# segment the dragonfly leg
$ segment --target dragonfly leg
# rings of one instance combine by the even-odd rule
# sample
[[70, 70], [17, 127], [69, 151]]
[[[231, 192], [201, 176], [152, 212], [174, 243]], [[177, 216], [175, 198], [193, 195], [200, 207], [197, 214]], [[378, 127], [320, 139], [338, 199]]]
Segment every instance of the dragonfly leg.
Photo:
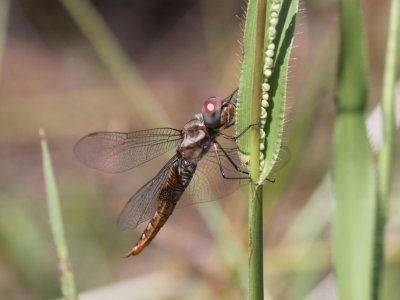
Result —
[[229, 140], [234, 141], [238, 140], [241, 136], [242, 136], [251, 128], [256, 126], [260, 126], [260, 123], [255, 123], [257, 124], [251, 124], [246, 127], [243, 131], [236, 136], [232, 136], [222, 133], [220, 133], [220, 135]]
[[[249, 175], [249, 172], [241, 169], [240, 168], [229, 156], [225, 151], [221, 145], [217, 142], [215, 142], [214, 145], [214, 149], [216, 153], [218, 162], [222, 176], [226, 179], [251, 179], [250, 176], [242, 177], [233, 177], [231, 178], [226, 176], [223, 170], [219, 155], [218, 149], [219, 148], [231, 164], [238, 172]], [[267, 178], [265, 180], [272, 183], [275, 183], [275, 179], [271, 179]]]
[[[229, 100], [227, 101], [228, 105], [230, 104], [233, 99], [235, 94], [238, 92], [238, 88], [236, 89], [235, 89], [229, 97]], [[232, 118], [233, 123], [231, 124], [230, 119], [231, 121], [230, 109], [228, 109], [228, 124], [230, 124], [228, 127], [229, 127], [234, 124], [234, 118]], [[231, 104], [235, 107], [236, 110], [236, 103]]]
[[269, 179], [268, 177], [264, 180], [270, 182], [271, 183], [275, 183], [275, 179]]
[[[222, 175], [224, 179], [250, 179], [249, 172], [246, 171], [239, 168], [236, 163], [232, 160], [222, 147], [216, 142], [215, 144], [214, 142], [214, 150], [216, 154], [219, 167]], [[225, 155], [228, 160], [237, 171], [241, 173], [245, 174], [248, 176], [243, 176], [231, 177], [226, 175], [224, 169], [223, 169], [218, 149], [221, 149], [222, 153]]]

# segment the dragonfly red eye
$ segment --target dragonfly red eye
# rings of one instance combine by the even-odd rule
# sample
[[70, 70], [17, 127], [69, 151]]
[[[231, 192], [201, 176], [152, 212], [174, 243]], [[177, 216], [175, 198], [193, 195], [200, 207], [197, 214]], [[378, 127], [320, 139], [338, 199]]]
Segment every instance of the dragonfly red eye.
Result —
[[206, 106], [206, 111], [209, 112], [213, 112], [215, 109], [215, 105], [212, 103], [208, 103]]
[[203, 107], [202, 113], [204, 122], [207, 127], [213, 129], [215, 129], [221, 126], [221, 125], [220, 121], [223, 102], [223, 99], [219, 97], [211, 97], [205, 101]]

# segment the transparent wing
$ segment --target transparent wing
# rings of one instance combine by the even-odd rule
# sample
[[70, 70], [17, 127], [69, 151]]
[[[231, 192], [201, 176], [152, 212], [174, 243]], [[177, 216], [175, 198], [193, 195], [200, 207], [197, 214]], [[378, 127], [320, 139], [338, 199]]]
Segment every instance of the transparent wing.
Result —
[[223, 198], [234, 192], [236, 190], [241, 186], [249, 182], [248, 175], [237, 170], [231, 161], [242, 171], [246, 172], [246, 168], [243, 167], [237, 153], [237, 148], [223, 148], [230, 159], [227, 158], [224, 154], [219, 151], [219, 156], [222, 168], [226, 177], [229, 177], [233, 179], [227, 179], [222, 176], [216, 153], [212, 147], [209, 153], [200, 161], [190, 184], [178, 203], [178, 207], [184, 207], [195, 203], [212, 201]]
[[[212, 201], [223, 198], [231, 194], [241, 186], [246, 185], [249, 181], [246, 167], [242, 165], [237, 152], [237, 148], [224, 148], [225, 154], [218, 152], [220, 163], [226, 177], [237, 178], [235, 179], [226, 179], [222, 175], [216, 152], [212, 148], [208, 154], [200, 161], [189, 185], [181, 198], [178, 202], [177, 207], [180, 208], [197, 203]], [[165, 182], [168, 178], [173, 165], [179, 158], [175, 155], [159, 172], [154, 178], [147, 183], [134, 195], [129, 200], [123, 209], [118, 219], [117, 225], [121, 229], [135, 228], [139, 224], [153, 217], [158, 205], [158, 197]], [[290, 153], [288, 147], [283, 147], [280, 154], [280, 158], [274, 167], [272, 174], [274, 174], [280, 169], [285, 166], [290, 159]]]
[[[232, 148], [223, 148], [226, 154], [219, 152], [220, 163], [226, 177], [231, 177], [231, 179], [227, 179], [222, 176], [221, 169], [219, 165], [216, 153], [212, 148], [208, 154], [200, 161], [192, 180], [187, 189], [178, 203], [178, 207], [185, 207], [194, 203], [213, 201], [219, 199], [223, 198], [231, 194], [240, 187], [248, 183], [249, 181], [248, 171], [247, 167], [243, 165], [239, 157], [238, 152], [236, 147]], [[290, 159], [290, 152], [288, 148], [284, 146], [280, 150], [279, 158], [270, 174], [273, 175], [287, 164]]]
[[291, 153], [288, 147], [284, 146], [281, 146], [278, 156], [277, 160], [271, 171], [269, 176], [273, 176], [274, 175], [285, 166], [287, 165], [291, 158]]
[[157, 128], [153, 129], [132, 132], [128, 133], [114, 132], [97, 132], [88, 135], [79, 140], [75, 146], [74, 151], [77, 158], [89, 167], [107, 172], [114, 173], [122, 172], [140, 165], [154, 158], [163, 154], [169, 150], [177, 146], [182, 137], [180, 130], [169, 128]]
[[165, 183], [169, 176], [173, 165], [178, 159], [176, 155], [171, 159], [170, 159], [162, 169], [158, 173], [155, 177], [148, 182], [138, 191], [131, 197], [122, 210], [117, 221], [117, 226], [121, 229], [135, 228], [139, 224], [153, 217], [157, 209], [159, 195], [162, 189], [165, 185]]

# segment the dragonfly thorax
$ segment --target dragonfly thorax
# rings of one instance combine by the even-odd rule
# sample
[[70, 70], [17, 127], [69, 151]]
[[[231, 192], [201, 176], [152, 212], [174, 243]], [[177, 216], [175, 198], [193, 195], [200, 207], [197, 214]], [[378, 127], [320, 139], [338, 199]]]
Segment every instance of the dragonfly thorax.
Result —
[[209, 150], [213, 141], [213, 137], [207, 128], [204, 124], [203, 118], [201, 114], [196, 114], [192, 120], [187, 123], [184, 127], [182, 131], [183, 135], [183, 139], [181, 143], [178, 147], [177, 152], [184, 158], [191, 163], [196, 164]]

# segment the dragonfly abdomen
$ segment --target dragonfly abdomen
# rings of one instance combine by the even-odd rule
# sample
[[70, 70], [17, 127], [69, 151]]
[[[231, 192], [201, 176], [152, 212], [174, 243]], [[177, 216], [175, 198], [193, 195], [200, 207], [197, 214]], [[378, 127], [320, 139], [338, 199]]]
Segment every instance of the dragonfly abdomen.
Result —
[[159, 202], [158, 208], [153, 217], [150, 221], [137, 243], [127, 255], [127, 257], [134, 255], [138, 255], [154, 238], [172, 213], [175, 207], [176, 203], [171, 201], [164, 200]]
[[161, 190], [158, 198], [159, 202], [157, 210], [139, 239], [137, 243], [127, 255], [127, 257], [134, 255], [138, 255], [154, 238], [173, 212], [178, 201], [189, 184], [194, 174], [196, 167], [196, 165], [188, 163], [185, 159], [183, 162], [178, 160], [173, 166], [164, 186]]

